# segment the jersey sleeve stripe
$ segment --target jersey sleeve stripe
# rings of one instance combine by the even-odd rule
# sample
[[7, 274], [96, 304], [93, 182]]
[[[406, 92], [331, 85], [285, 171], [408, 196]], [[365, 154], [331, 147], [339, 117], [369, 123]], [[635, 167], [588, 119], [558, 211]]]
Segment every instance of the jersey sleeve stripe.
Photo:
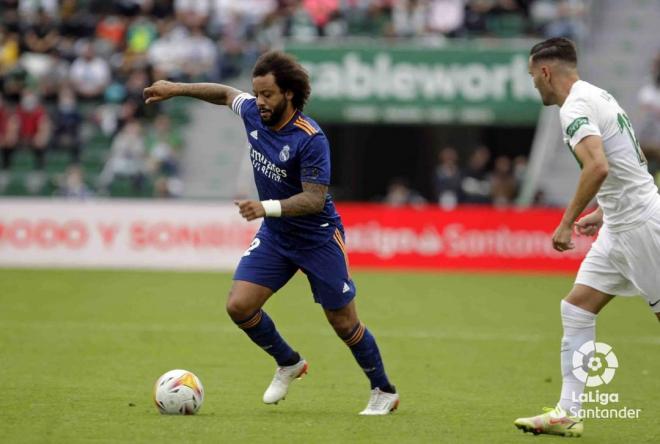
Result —
[[232, 110], [238, 115], [242, 117], [242, 106], [245, 101], [253, 98], [253, 96], [247, 93], [242, 93], [238, 95], [234, 98], [234, 99], [231, 106]]
[[309, 128], [297, 123], [294, 123], [294, 125], [302, 130], [309, 135], [313, 135], [314, 134]]
[[304, 126], [306, 126], [312, 133], [316, 133], [317, 132], [315, 128], [313, 127], [311, 123], [301, 118], [298, 118], [297, 122]]
[[309, 135], [312, 135], [312, 133], [308, 130], [303, 127], [302, 127], [298, 125], [294, 125], [299, 128]]
[[308, 135], [312, 135], [316, 133], [317, 131], [312, 126], [305, 122], [305, 123], [299, 121], [295, 121], [297, 122], [294, 122], [294, 125], [306, 132]]
[[313, 129], [310, 125], [300, 119], [297, 119], [295, 122], [296, 125], [300, 127], [305, 127], [307, 130], [312, 131]]

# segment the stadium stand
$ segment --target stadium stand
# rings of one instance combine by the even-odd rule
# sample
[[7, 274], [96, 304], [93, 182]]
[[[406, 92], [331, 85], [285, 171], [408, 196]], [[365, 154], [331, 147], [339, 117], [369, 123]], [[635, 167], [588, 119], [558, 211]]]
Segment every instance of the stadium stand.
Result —
[[[305, 42], [322, 38], [439, 39], [502, 38], [526, 36], [579, 36], [583, 31], [579, 19], [589, 3], [584, 1], [514, 0], [312, 0], [131, 0], [111, 1], [89, 0], [1, 0], [2, 18], [0, 25], [0, 120], [2, 163], [0, 174], [0, 195], [26, 195], [175, 197], [182, 195], [181, 152], [187, 148], [181, 132], [190, 118], [187, 100], [170, 101], [157, 107], [144, 107], [140, 91], [155, 79], [166, 78], [179, 81], [227, 81], [247, 73], [259, 54], [272, 47], [280, 47], [286, 39]], [[482, 197], [460, 189], [453, 198], [442, 189], [441, 164], [435, 174], [437, 202], [512, 202], [511, 188], [522, 161], [500, 158], [487, 164], [499, 170], [488, 181], [493, 182]]]

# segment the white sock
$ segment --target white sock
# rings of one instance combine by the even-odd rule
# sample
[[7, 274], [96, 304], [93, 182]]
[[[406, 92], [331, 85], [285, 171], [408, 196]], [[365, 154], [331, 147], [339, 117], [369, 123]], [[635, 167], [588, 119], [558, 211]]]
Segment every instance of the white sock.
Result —
[[563, 299], [561, 302], [561, 314], [564, 333], [561, 344], [561, 365], [563, 381], [559, 404], [570, 416], [575, 416], [581, 407], [581, 402], [577, 400], [584, 391], [585, 383], [578, 380], [573, 373], [573, 366], [572, 359], [574, 351], [578, 349], [586, 342], [595, 340], [595, 321], [597, 315], [567, 302]]

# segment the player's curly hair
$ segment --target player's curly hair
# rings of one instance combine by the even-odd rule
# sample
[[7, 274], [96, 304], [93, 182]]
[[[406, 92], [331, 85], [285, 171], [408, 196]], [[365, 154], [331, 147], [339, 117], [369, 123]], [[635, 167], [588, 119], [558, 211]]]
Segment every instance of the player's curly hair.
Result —
[[530, 55], [532, 62], [536, 62], [540, 60], [547, 60], [556, 59], [573, 65], [577, 65], [577, 54], [575, 44], [569, 39], [561, 37], [548, 39], [533, 46], [530, 51]]
[[270, 51], [260, 56], [257, 61], [253, 70], [252, 76], [255, 77], [263, 76], [272, 73], [279, 88], [283, 91], [291, 91], [293, 95], [292, 103], [295, 108], [302, 111], [311, 93], [311, 89], [309, 76], [307, 72], [293, 56], [280, 51]]

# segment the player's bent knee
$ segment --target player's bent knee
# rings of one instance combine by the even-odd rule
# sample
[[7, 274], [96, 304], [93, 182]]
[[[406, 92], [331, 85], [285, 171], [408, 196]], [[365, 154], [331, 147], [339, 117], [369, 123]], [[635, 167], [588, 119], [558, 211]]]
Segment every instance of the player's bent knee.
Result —
[[602, 292], [590, 287], [580, 284], [576, 284], [566, 297], [565, 296], [564, 301], [570, 304], [592, 313], [597, 314], [615, 297]]
[[251, 316], [264, 305], [264, 304], [273, 293], [270, 289], [255, 284], [239, 281], [235, 281], [228, 295], [226, 306], [226, 310], [230, 317], [235, 321], [241, 321]]
[[340, 338], [344, 338], [351, 334], [354, 330], [357, 324], [341, 323], [343, 324], [332, 324], [333, 329]]
[[351, 316], [339, 315], [328, 315], [328, 320], [336, 333], [340, 337], [345, 337], [352, 333], [355, 328], [359, 323], [359, 320]]
[[351, 333], [359, 323], [357, 312], [354, 301], [352, 301], [342, 307], [337, 309], [324, 309], [325, 314], [329, 322], [338, 336], [343, 338]]
[[226, 305], [226, 311], [232, 320], [240, 320], [241, 318], [241, 309], [230, 297], [227, 302]]
[[226, 310], [232, 320], [236, 321], [240, 321], [245, 319], [255, 312], [255, 309], [248, 304], [238, 296], [230, 292], [226, 305]]

